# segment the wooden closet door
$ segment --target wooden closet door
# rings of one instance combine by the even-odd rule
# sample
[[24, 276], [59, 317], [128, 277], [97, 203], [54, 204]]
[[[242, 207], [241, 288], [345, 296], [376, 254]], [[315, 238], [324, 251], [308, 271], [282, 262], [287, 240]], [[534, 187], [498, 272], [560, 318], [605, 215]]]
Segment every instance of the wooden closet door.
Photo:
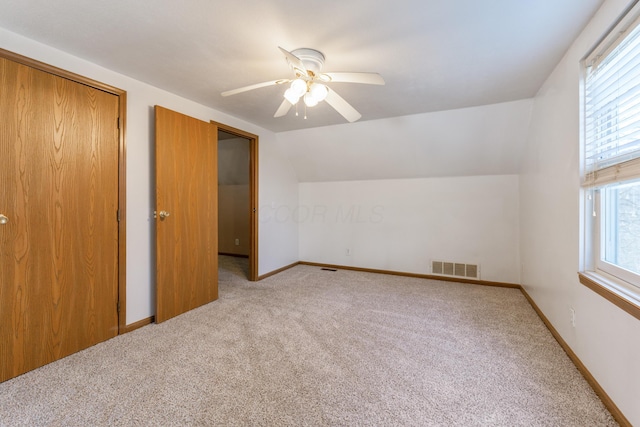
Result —
[[155, 107], [156, 156], [156, 207], [157, 211], [156, 226], [156, 322], [161, 322], [214, 300], [218, 298], [218, 225], [217, 202], [218, 197], [217, 140], [217, 126], [161, 107]]
[[115, 336], [118, 331], [117, 303], [118, 297], [118, 97], [114, 95], [5, 59], [0, 58], [0, 210], [9, 220], [0, 228], [0, 382]]

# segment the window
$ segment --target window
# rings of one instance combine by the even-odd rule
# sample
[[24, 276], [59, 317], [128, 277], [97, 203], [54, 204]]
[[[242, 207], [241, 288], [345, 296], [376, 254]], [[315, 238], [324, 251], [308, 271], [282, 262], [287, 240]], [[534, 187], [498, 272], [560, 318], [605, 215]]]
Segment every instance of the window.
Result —
[[608, 291], [624, 298], [640, 309], [640, 2], [633, 7], [583, 61], [584, 80], [583, 103], [583, 185], [589, 212], [586, 216], [585, 227], [585, 267]]
[[599, 268], [634, 283], [636, 275], [640, 275], [640, 181], [612, 185], [600, 190], [600, 220], [598, 225], [600, 242], [599, 256], [596, 261]]

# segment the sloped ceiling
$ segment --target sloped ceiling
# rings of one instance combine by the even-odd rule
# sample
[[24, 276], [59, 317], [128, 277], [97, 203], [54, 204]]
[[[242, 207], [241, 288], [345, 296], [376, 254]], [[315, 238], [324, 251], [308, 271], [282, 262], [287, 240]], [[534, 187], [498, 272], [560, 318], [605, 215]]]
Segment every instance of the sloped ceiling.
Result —
[[384, 179], [421, 178], [519, 174], [529, 125], [533, 99], [431, 113], [426, 113], [359, 123], [335, 125], [316, 129], [295, 130], [278, 134], [278, 140], [295, 169], [299, 182], [313, 182]]
[[378, 71], [386, 81], [386, 87], [336, 83], [332, 87], [362, 113], [362, 121], [499, 103], [532, 97], [576, 36], [604, 0], [405, 0], [401, 1], [333, 0], [310, 2], [287, 0], [109, 0], [0, 0], [0, 26], [121, 73], [170, 91], [276, 132], [341, 124], [346, 121], [325, 103], [308, 111], [306, 120], [290, 111], [286, 117], [272, 118], [285, 90], [282, 86], [264, 88], [226, 98], [219, 95], [223, 91], [263, 81], [291, 77], [291, 72], [277, 46], [290, 50], [305, 46], [320, 50], [327, 56], [324, 71]]

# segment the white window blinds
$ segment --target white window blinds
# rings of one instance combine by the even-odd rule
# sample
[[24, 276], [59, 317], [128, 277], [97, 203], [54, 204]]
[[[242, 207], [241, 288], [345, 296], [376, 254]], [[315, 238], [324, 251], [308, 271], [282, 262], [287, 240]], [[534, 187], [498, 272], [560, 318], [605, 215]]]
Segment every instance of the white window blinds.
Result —
[[629, 179], [640, 178], [640, 27], [635, 6], [633, 11], [634, 19], [623, 20], [584, 62], [585, 69], [584, 100], [585, 125], [584, 136], [584, 170], [583, 185], [588, 186], [597, 186]]

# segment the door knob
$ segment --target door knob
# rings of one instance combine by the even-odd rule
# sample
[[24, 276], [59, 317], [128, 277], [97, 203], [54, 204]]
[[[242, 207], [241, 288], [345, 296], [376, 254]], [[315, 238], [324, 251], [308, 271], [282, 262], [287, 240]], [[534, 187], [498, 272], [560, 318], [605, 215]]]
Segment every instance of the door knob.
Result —
[[159, 212], [159, 217], [162, 221], [163, 220], [169, 216], [170, 216], [170, 213], [163, 210]]
[[9, 218], [2, 214], [0, 214], [0, 225], [4, 225], [8, 223], [9, 222]]

